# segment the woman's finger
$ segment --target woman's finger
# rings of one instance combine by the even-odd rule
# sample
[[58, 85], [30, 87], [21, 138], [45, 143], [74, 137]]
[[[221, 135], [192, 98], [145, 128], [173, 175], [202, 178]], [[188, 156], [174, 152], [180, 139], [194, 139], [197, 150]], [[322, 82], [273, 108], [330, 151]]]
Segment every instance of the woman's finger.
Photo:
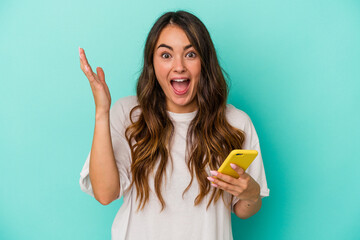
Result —
[[229, 190], [223, 189], [225, 188], [221, 186], [213, 183], [211, 184], [212, 186], [225, 191], [235, 196], [239, 196], [239, 193], [235, 191], [231, 190]]
[[100, 81], [105, 83], [105, 75], [103, 69], [101, 67], [97, 67], [96, 69], [98, 77], [99, 77]]
[[96, 82], [96, 78], [91, 68], [87, 65], [84, 66], [85, 70], [84, 72], [86, 76], [90, 82], [91, 83], [92, 83]]
[[86, 57], [86, 55], [84, 49], [80, 48], [79, 49], [79, 55], [81, 60], [85, 66], [88, 65], [89, 65], [90, 68], [90, 66]]
[[[243, 191], [239, 186], [235, 185], [222, 181], [219, 179], [211, 177], [206, 178], [213, 183], [212, 184], [212, 185], [230, 193], [236, 196], [237, 196]], [[215, 186], [213, 185], [214, 183], [215, 185]]]
[[99, 80], [105, 88], [106, 92], [107, 95], [109, 99], [111, 99], [110, 92], [108, 87], [105, 81], [105, 75], [103, 69], [101, 67], [97, 67], [96, 69], [98, 78], [99, 78]]
[[85, 62], [87, 62], [83, 59], [87, 57], [84, 55], [83, 49], [79, 48], [79, 54], [80, 62], [80, 66], [83, 71], [85, 71], [85, 64], [86, 66]]
[[92, 73], [92, 71], [91, 66], [89, 64], [86, 57], [84, 50], [81, 48], [79, 48], [79, 51], [80, 63], [84, 72], [87, 71], [91, 70]]
[[94, 81], [98, 81], [97, 76], [92, 70], [91, 67], [88, 62], [84, 51], [82, 48], [79, 48], [79, 54], [80, 58], [81, 68], [86, 76], [90, 82], [90, 83], [94, 83]]
[[244, 177], [244, 173], [245, 173], [244, 169], [243, 169], [237, 165], [233, 163], [230, 163], [231, 168], [233, 169], [238, 173], [239, 177], [240, 178]]
[[217, 172], [218, 171], [210, 171], [211, 174], [217, 178], [229, 183], [234, 184], [232, 185], [236, 185], [237, 179], [231, 176]]

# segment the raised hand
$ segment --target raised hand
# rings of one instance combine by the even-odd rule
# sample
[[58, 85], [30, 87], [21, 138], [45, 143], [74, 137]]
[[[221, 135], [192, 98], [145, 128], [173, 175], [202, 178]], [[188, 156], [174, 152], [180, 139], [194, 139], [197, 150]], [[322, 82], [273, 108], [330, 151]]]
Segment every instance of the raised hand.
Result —
[[101, 67], [97, 67], [96, 70], [97, 74], [93, 72], [91, 67], [88, 62], [84, 51], [82, 48], [79, 48], [80, 64], [80, 66], [82, 70], [88, 79], [91, 87], [94, 98], [96, 109], [96, 114], [99, 115], [104, 114], [108, 114], [110, 109], [111, 103], [111, 98], [109, 90], [107, 85], [105, 81], [105, 75], [103, 70]]

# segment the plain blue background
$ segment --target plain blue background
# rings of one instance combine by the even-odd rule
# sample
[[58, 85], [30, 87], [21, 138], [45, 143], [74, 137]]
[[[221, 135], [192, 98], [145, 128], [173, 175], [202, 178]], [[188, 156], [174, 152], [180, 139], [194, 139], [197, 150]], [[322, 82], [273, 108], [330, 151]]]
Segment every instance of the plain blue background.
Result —
[[277, 0], [201, 1], [110, 1], [79, 1], [1, 0], [0, 5], [0, 193], [0, 239], [110, 239], [111, 224], [122, 201], [116, 201], [104, 207], [94, 199], [80, 191], [79, 174], [91, 147], [94, 124], [94, 102], [89, 84], [79, 66], [78, 46], [85, 49], [92, 67], [103, 66], [114, 104], [118, 98], [135, 94], [135, 84], [141, 68], [143, 48], [146, 36], [156, 18], [166, 11], [183, 9], [192, 12], [204, 22], [211, 34], [222, 66], [230, 76], [231, 86], [229, 102], [248, 113], [252, 119], [259, 135], [270, 193], [270, 197], [263, 200], [263, 206], [259, 213], [246, 221], [233, 217], [234, 239], [360, 239], [360, 196], [358, 182], [360, 163], [359, 150], [360, 56], [360, 2], [355, 0], [321, 1], [312, 0], [294, 1]]

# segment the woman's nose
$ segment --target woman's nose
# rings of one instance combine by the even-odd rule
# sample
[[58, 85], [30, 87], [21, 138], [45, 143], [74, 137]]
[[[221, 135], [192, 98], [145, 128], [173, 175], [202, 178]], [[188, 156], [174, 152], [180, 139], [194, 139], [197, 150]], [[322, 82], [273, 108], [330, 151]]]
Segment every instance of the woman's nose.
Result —
[[181, 73], [186, 71], [186, 68], [183, 61], [183, 58], [179, 57], [177, 58], [175, 58], [174, 63], [174, 67], [173, 67], [175, 72]]

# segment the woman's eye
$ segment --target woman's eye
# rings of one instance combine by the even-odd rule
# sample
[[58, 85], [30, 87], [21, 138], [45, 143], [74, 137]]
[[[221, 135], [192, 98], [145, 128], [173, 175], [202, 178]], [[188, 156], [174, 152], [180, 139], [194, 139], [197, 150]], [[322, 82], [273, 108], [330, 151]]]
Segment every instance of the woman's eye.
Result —
[[190, 52], [186, 55], [191, 58], [197, 57], [196, 56], [196, 54], [194, 52]]
[[161, 55], [163, 59], [164, 57], [165, 59], [170, 58], [170, 54], [166, 53], [164, 53]]

